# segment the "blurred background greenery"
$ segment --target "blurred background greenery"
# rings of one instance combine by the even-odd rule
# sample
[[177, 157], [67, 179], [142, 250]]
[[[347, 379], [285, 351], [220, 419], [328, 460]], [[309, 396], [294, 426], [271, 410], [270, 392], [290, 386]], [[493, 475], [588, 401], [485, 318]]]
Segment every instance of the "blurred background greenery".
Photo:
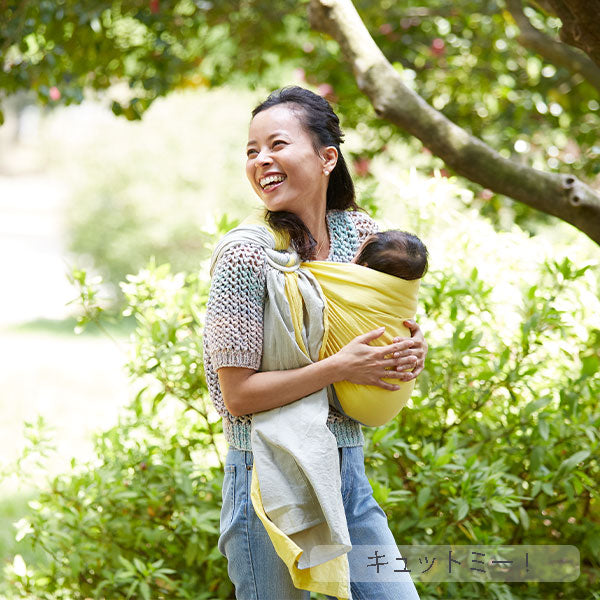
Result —
[[[598, 499], [599, 293], [597, 245], [572, 226], [456, 176], [416, 140], [377, 118], [367, 99], [359, 93], [335, 43], [307, 29], [304, 2], [248, 3], [122, 3], [122, 19], [115, 17], [113, 3], [41, 2], [20, 33], [23, 45], [4, 54], [3, 89], [0, 143], [0, 230], [6, 290], [0, 298], [1, 408], [0, 593], [9, 598], [231, 598], [225, 562], [215, 550], [224, 444], [218, 419], [209, 405], [201, 367], [202, 317], [208, 282], [206, 260], [216, 239], [257, 204], [244, 175], [244, 148], [250, 110], [273, 87], [294, 82], [310, 86], [334, 102], [347, 133], [346, 147], [361, 202], [384, 226], [415, 231], [428, 245], [432, 266], [423, 284], [419, 318], [432, 350], [411, 405], [389, 426], [368, 432], [367, 461], [375, 495], [387, 511], [399, 543], [560, 543], [577, 545], [582, 555], [582, 575], [575, 584], [422, 585], [422, 598], [597, 598], [600, 521]], [[585, 79], [519, 45], [517, 26], [503, 2], [382, 2], [356, 2], [374, 37], [406, 82], [436, 108], [513, 160], [550, 172], [575, 173], [597, 191], [599, 187], [598, 90]], [[535, 28], [555, 37], [561, 21], [532, 4], [525, 9]], [[76, 16], [80, 25], [72, 41], [89, 50], [84, 59], [65, 41], [62, 54], [56, 41]], [[5, 41], [14, 38], [20, 15], [11, 12], [1, 26]], [[120, 46], [98, 45], [108, 31], [119, 33]], [[91, 318], [94, 322], [75, 336], [76, 323]], [[75, 270], [80, 275], [71, 286], [65, 275]], [[81, 293], [86, 301], [66, 304]]]

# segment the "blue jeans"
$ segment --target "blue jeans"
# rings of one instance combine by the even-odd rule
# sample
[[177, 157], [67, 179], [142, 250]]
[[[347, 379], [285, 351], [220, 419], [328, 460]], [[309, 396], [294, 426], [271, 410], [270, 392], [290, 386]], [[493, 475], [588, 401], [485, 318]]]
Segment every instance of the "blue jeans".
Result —
[[[250, 497], [250, 492], [253, 458], [252, 452], [230, 448], [227, 455], [223, 485], [223, 502], [220, 525], [219, 550], [228, 559], [228, 574], [235, 587], [237, 600], [310, 600], [310, 593], [294, 587], [286, 566], [276, 553], [265, 529], [255, 512]], [[362, 446], [340, 448], [342, 494], [351, 541], [354, 546], [371, 544], [376, 547], [397, 545], [388, 525], [386, 516], [373, 497], [371, 487], [364, 470], [364, 456]], [[357, 600], [418, 600], [419, 596], [409, 575], [403, 575], [403, 581], [391, 582], [362, 582], [353, 580], [353, 555], [350, 551], [349, 556], [352, 599]]]

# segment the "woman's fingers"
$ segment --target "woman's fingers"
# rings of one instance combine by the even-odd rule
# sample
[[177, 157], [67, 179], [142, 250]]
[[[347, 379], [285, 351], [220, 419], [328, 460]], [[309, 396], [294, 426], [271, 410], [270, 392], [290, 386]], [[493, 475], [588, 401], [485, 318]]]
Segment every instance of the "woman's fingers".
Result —
[[380, 356], [384, 357], [388, 355], [397, 355], [399, 356], [403, 353], [412, 348], [414, 341], [410, 338], [400, 338], [400, 341], [386, 346], [377, 347], [377, 350]]
[[427, 347], [419, 327], [413, 321], [414, 325], [411, 329], [412, 337], [395, 337], [393, 343], [383, 346], [370, 345], [375, 340], [381, 337], [385, 331], [384, 326], [356, 337], [340, 351], [345, 363], [344, 378], [354, 383], [365, 385], [374, 385], [390, 391], [399, 390], [399, 386], [384, 380], [397, 380], [401, 383], [412, 380], [423, 370], [424, 360], [427, 351]]
[[408, 371], [403, 371], [398, 373], [398, 379], [403, 382], [408, 382], [414, 379], [419, 375], [422, 370], [423, 369], [414, 369], [416, 370]]
[[396, 364], [396, 371], [402, 371], [400, 372], [408, 371], [412, 371], [418, 366], [419, 362], [416, 356], [409, 356], [405, 357], [396, 359], [397, 363]]
[[373, 384], [379, 387], [391, 391], [398, 391], [401, 387], [400, 385], [391, 383], [385, 380], [395, 379], [399, 380], [399, 383], [404, 383], [411, 380], [416, 376], [409, 372], [399, 372], [391, 370], [386, 372], [378, 381]]
[[380, 328], [373, 330], [361, 335], [356, 337], [353, 341], [355, 341], [359, 343], [368, 344], [372, 341], [380, 337], [385, 331], [385, 327], [380, 327]]
[[399, 379], [403, 380], [406, 373], [407, 372], [401, 371], [403, 372], [399, 372], [395, 370], [385, 370], [383, 375], [379, 374], [381, 378], [388, 379]]
[[406, 319], [403, 323], [409, 330], [412, 336], [418, 331], [419, 331], [420, 327], [419, 326], [414, 319]]
[[387, 358], [378, 362], [379, 366], [396, 371], [413, 370], [418, 364], [418, 359], [414, 356], [406, 356], [408, 357], [394, 358]]
[[400, 389], [400, 386], [396, 385], [390, 384], [380, 379], [376, 385], [378, 387], [391, 391], [396, 391]]

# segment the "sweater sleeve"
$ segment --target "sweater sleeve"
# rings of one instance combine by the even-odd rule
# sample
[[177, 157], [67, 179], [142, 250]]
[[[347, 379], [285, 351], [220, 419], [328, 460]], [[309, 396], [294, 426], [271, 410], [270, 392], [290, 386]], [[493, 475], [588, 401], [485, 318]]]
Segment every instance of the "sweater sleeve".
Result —
[[263, 335], [263, 312], [265, 292], [265, 253], [259, 246], [250, 244], [240, 244], [226, 250], [217, 263], [212, 277], [205, 319], [205, 346], [210, 355], [211, 364], [214, 370], [228, 366], [258, 369], [261, 363]]

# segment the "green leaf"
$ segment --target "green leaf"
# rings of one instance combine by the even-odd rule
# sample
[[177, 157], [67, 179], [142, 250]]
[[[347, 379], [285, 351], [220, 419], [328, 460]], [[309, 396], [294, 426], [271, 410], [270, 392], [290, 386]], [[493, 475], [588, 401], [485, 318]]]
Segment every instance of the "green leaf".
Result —
[[490, 502], [490, 506], [493, 511], [508, 514], [510, 513], [510, 510], [504, 504], [500, 502], [495, 500], [491, 500]]
[[419, 491], [417, 497], [417, 506], [422, 509], [427, 503], [431, 495], [431, 487], [422, 487]]
[[139, 583], [136, 579], [131, 584], [126, 593], [126, 598], [131, 598], [137, 587], [138, 587]]
[[575, 491], [570, 479], [566, 478], [567, 479], [564, 479], [560, 482], [563, 489], [564, 489], [568, 499], [571, 503], [574, 499], [574, 497]]
[[526, 510], [521, 506], [519, 506], [518, 510], [521, 523], [522, 523], [524, 529], [527, 530], [529, 529], [530, 523], [529, 517]]
[[188, 566], [192, 565], [196, 559], [198, 555], [199, 547], [197, 541], [193, 543], [188, 543], [184, 553], [184, 557], [185, 561]]
[[135, 573], [136, 570], [133, 564], [123, 556], [119, 556], [118, 559], [131, 573]]
[[457, 520], [460, 521], [464, 519], [468, 513], [469, 509], [469, 505], [467, 501], [463, 498], [459, 498], [457, 501], [457, 511], [456, 509]]
[[146, 565], [138, 558], [134, 556], [133, 561], [133, 562], [138, 571], [142, 574], [146, 573], [147, 569]]
[[557, 474], [557, 478], [559, 475], [563, 475], [573, 470], [578, 464], [586, 459], [591, 455], [590, 451], [584, 450], [577, 452], [563, 462], [559, 467]]
[[150, 588], [147, 582], [144, 581], [140, 583], [140, 591], [144, 599], [145, 600], [151, 600], [151, 597]]
[[589, 355], [591, 356], [586, 356], [581, 359], [582, 363], [581, 375], [584, 377], [590, 377], [599, 372], [600, 370], [600, 359], [594, 355]]
[[530, 459], [531, 463], [531, 468], [530, 466], [532, 472], [536, 472], [540, 467], [542, 465], [545, 453], [545, 448], [542, 446], [535, 446], [531, 453]]
[[385, 428], [384, 427], [377, 429], [373, 434], [371, 440], [372, 438], [373, 443], [376, 444], [380, 442], [388, 432], [389, 431]]
[[539, 399], [533, 402], [529, 402], [525, 407], [523, 411], [525, 417], [529, 417], [535, 412], [548, 405], [552, 401], [552, 397], [548, 396]]
[[73, 553], [70, 558], [69, 562], [70, 570], [71, 568], [71, 573], [74, 578], [78, 578], [80, 574], [81, 570], [81, 557], [77, 553]]
[[576, 495], [581, 495], [583, 491], [583, 485], [581, 481], [578, 477], [573, 477], [572, 480], [572, 484]]

